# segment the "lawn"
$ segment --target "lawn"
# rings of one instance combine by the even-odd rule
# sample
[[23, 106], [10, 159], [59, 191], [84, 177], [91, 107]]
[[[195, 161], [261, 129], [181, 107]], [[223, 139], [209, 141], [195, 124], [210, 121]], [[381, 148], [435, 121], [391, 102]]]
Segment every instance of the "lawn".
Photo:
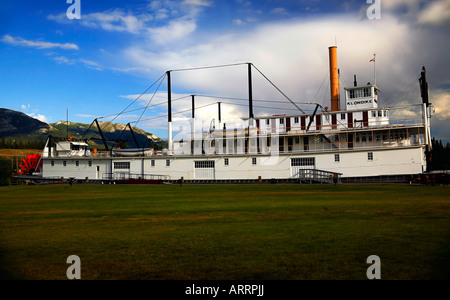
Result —
[[450, 279], [450, 187], [430, 187], [399, 185], [228, 185], [183, 186], [173, 185], [145, 186], [93, 185], [57, 185], [53, 186], [0, 187], [0, 278], [5, 279], [66, 279], [67, 257], [74, 254], [81, 258], [81, 279], [107, 279], [262, 280], [344, 279], [366, 279], [367, 259], [371, 254], [381, 257], [381, 279]]

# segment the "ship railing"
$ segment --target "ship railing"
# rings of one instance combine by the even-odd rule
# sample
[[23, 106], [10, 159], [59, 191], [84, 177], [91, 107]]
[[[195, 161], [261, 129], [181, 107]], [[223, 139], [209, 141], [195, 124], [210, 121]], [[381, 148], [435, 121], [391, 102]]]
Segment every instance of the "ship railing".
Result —
[[299, 179], [305, 182], [312, 183], [335, 184], [336, 184], [340, 183], [342, 174], [340, 173], [331, 172], [322, 170], [314, 169], [300, 169], [296, 171], [296, 173], [291, 177], [294, 178]]
[[167, 181], [171, 180], [171, 177], [167, 175], [145, 174], [141, 174], [121, 173], [104, 173], [102, 178], [104, 179], [102, 180], [134, 180], [155, 181]]

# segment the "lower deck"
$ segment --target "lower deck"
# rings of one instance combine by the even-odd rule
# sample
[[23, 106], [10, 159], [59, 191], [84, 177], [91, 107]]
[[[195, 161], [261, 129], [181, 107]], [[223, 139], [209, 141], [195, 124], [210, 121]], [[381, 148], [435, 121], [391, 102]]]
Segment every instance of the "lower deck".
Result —
[[55, 177], [74, 178], [79, 180], [126, 179], [131, 177], [144, 179], [149, 178], [164, 178], [170, 180], [184, 179], [189, 180], [227, 180], [284, 179], [299, 178], [307, 170], [320, 170], [328, 172], [341, 174], [342, 178], [390, 175], [408, 175], [422, 173], [426, 167], [425, 150], [423, 146], [401, 147], [386, 149], [370, 149], [346, 151], [314, 152], [291, 154], [268, 155], [260, 154], [197, 156], [162, 156], [140, 157], [57, 157], [43, 158], [43, 177]]

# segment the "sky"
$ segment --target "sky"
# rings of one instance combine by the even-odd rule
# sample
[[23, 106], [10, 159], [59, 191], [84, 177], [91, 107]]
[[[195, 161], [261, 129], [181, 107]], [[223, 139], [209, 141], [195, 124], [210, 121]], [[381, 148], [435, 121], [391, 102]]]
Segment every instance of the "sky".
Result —
[[254, 64], [252, 81], [256, 116], [296, 112], [294, 107], [275, 87], [306, 111], [314, 110], [313, 102], [329, 107], [329, 74], [328, 47], [337, 46], [342, 88], [353, 85], [353, 76], [357, 74], [359, 83], [374, 82], [374, 63], [369, 61], [376, 55], [376, 82], [381, 91], [380, 106], [421, 104], [418, 80], [422, 66], [426, 66], [430, 92], [430, 98], [435, 108], [432, 124], [432, 136], [450, 143], [450, 38], [450, 0], [342, 0], [338, 1], [302, 0], [132, 0], [128, 1], [60, 0], [31, 1], [3, 0], [0, 9], [0, 107], [20, 111], [50, 124], [66, 119], [67, 111], [71, 122], [91, 123], [95, 119], [133, 124], [162, 138], [167, 139], [167, 84], [166, 71], [208, 66], [228, 66], [220, 68], [172, 72], [174, 131], [190, 119], [191, 95], [196, 95], [197, 115], [202, 118], [200, 126], [209, 127], [213, 118], [217, 119], [217, 102], [222, 102], [222, 119], [226, 121], [248, 116], [247, 100], [248, 96], [247, 63]]

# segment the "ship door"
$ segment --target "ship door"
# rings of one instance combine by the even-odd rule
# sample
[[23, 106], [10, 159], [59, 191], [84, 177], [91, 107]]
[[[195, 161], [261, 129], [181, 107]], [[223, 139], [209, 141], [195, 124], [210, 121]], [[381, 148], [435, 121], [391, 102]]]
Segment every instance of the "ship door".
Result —
[[215, 180], [215, 161], [195, 161], [194, 163], [195, 179], [210, 180]]
[[304, 158], [292, 158], [291, 161], [291, 177], [294, 178], [306, 178], [306, 177], [311, 175], [311, 171], [310, 170], [316, 169], [316, 164], [315, 157], [306, 157]]
[[349, 149], [353, 149], [354, 146], [353, 133], [349, 133], [348, 136], [348, 147]]
[[306, 136], [304, 138], [303, 136], [303, 141], [304, 151], [309, 151], [309, 138], [310, 137]]
[[353, 113], [348, 113], [348, 128], [353, 128]]
[[96, 179], [100, 179], [100, 166], [96, 166]]
[[369, 125], [369, 116], [368, 111], [364, 111], [366, 112], [363, 112], [363, 125], [364, 127], [368, 127]]

